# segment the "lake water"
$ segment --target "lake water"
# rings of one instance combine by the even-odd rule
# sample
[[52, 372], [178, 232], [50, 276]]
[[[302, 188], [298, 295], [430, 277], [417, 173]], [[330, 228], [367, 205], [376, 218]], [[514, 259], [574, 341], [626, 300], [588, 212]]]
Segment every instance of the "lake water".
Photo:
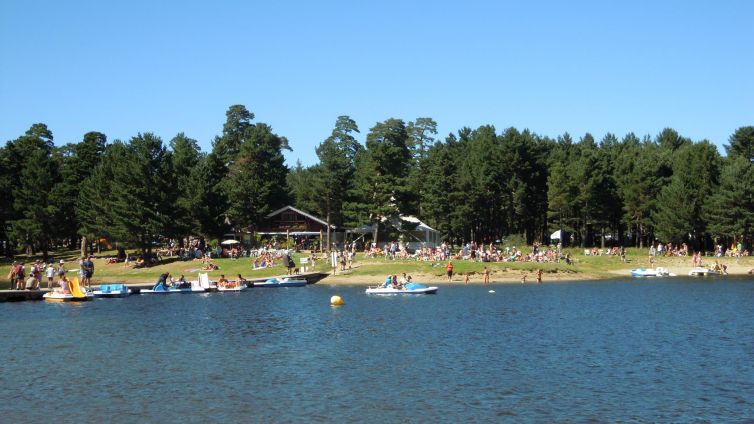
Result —
[[[254, 289], [241, 293], [144, 295], [121, 299], [104, 299], [82, 304], [0, 303], [2, 372], [0, 376], [1, 422], [470, 422], [628, 421], [633, 422], [737, 422], [754, 420], [754, 281], [749, 279], [680, 279], [558, 283], [537, 285], [441, 286], [437, 295], [418, 297], [368, 297], [362, 286], [332, 287], [322, 283], [302, 288]], [[347, 305], [331, 308], [328, 299], [338, 293]]]

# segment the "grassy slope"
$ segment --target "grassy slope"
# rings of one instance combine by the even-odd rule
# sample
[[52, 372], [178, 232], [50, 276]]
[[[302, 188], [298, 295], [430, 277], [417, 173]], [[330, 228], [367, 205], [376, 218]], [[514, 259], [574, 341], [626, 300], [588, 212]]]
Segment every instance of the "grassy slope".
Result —
[[[454, 272], [457, 276], [466, 273], [471, 273], [473, 277], [479, 278], [486, 265], [493, 271], [493, 282], [496, 276], [515, 273], [522, 274], [540, 269], [549, 274], [556, 273], [577, 279], [581, 277], [598, 278], [612, 278], [633, 268], [649, 265], [645, 250], [627, 249], [627, 262], [622, 264], [618, 256], [584, 256], [582, 249], [573, 249], [571, 253], [575, 263], [571, 265], [561, 264], [517, 263], [484, 263], [454, 260]], [[168, 258], [163, 264], [148, 268], [136, 269], [124, 267], [124, 263], [105, 265], [105, 257], [115, 252], [105, 252], [95, 259], [95, 268], [94, 283], [109, 282], [148, 283], [155, 282], [161, 273], [168, 272], [177, 277], [183, 274], [189, 279], [195, 279], [198, 271], [191, 272], [192, 269], [200, 269], [202, 265], [201, 261], [179, 261], [174, 258]], [[437, 263], [408, 260], [365, 259], [362, 254], [358, 254], [352, 271], [347, 272], [347, 278], [357, 281], [381, 282], [386, 275], [403, 273], [441, 277], [445, 274], [445, 262]], [[218, 259], [212, 261], [220, 266], [220, 270], [208, 272], [211, 279], [217, 279], [222, 273], [231, 279], [240, 273], [246, 278], [257, 278], [284, 274], [287, 270], [278, 262], [274, 267], [252, 271], [250, 258], [238, 259], [240, 260]], [[655, 265], [682, 270], [692, 267], [690, 258], [658, 258]], [[57, 252], [53, 257], [66, 259], [68, 272], [77, 273], [76, 251]], [[9, 271], [10, 261], [5, 258], [0, 266], [0, 289], [9, 287], [7, 276]], [[735, 260], [726, 257], [721, 261], [729, 265], [738, 264], [749, 268], [754, 267], [754, 257]], [[317, 262], [317, 271], [327, 272], [331, 270], [323, 259]], [[19, 256], [15, 259], [31, 262], [28, 257]], [[705, 263], [711, 263], [715, 258], [705, 258]], [[294, 255], [297, 262], [300, 255]], [[43, 288], [47, 284], [43, 280]]]

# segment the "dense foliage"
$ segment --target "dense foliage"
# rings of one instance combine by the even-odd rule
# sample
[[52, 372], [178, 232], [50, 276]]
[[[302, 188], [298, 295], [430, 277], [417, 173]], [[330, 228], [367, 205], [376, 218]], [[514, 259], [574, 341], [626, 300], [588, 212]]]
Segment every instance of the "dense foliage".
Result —
[[290, 203], [339, 227], [352, 228], [371, 223], [376, 235], [386, 221], [401, 215], [415, 215], [439, 231], [446, 240], [491, 242], [516, 235], [532, 242], [549, 242], [550, 232], [561, 230], [565, 245], [647, 245], [656, 241], [687, 243], [695, 249], [711, 248], [713, 244], [742, 241], [749, 247], [754, 237], [754, 127], [739, 127], [729, 139], [724, 158], [708, 140], [695, 142], [667, 128], [654, 138], [628, 134], [621, 139], [610, 133], [598, 141], [589, 133], [575, 140], [567, 133], [555, 139], [512, 128], [499, 132], [493, 127], [464, 128], [438, 141], [435, 121], [425, 117], [408, 123], [394, 118], [376, 123], [367, 133], [365, 146], [355, 140], [360, 128], [350, 116], [338, 116], [332, 134], [315, 147], [319, 163], [305, 168], [299, 163], [290, 171], [284, 163], [283, 151], [289, 149], [288, 142], [241, 105], [230, 106], [220, 135], [214, 139], [211, 152], [201, 152], [198, 143], [181, 132], [167, 144], [150, 132], [108, 144], [105, 134], [89, 131], [80, 142], [55, 147], [52, 132], [43, 124], [35, 124], [24, 134], [0, 148], [0, 239], [5, 255], [21, 249], [44, 252], [57, 245], [75, 246], [81, 236], [91, 240], [103, 239], [149, 250], [154, 242], [165, 237], [181, 239], [193, 235], [216, 239], [229, 231], [252, 231], [268, 212]]

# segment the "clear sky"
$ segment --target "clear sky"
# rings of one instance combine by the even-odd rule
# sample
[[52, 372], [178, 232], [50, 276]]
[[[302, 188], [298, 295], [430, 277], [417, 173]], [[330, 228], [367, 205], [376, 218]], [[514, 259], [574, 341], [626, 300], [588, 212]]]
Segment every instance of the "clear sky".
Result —
[[285, 154], [290, 166], [300, 159], [305, 166], [316, 162], [314, 147], [329, 135], [338, 115], [350, 115], [361, 128], [361, 142], [374, 123], [390, 118], [434, 117], [441, 137], [466, 126], [495, 125], [499, 132], [510, 126], [553, 137], [569, 132], [575, 139], [590, 131], [599, 141], [606, 132], [656, 135], [667, 126], [694, 140], [708, 139], [721, 147], [737, 127], [754, 124], [754, 1], [559, 1], [555, 2], [449, 1], [65, 1], [1, 0], [0, 5], [0, 143], [18, 137], [35, 122], [47, 123], [58, 144], [80, 141], [84, 133], [94, 130], [107, 134], [109, 140], [130, 138], [140, 132], [153, 132], [167, 142], [180, 131], [198, 140], [204, 151], [210, 150], [213, 137], [220, 133], [228, 106], [241, 103], [289, 141], [294, 151]]

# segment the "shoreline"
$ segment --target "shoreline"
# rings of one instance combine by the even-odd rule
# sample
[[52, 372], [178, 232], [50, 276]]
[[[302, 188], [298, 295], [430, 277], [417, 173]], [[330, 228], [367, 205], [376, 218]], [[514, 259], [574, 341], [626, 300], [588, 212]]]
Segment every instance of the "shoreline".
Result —
[[[542, 283], [581, 281], [608, 281], [631, 277], [631, 269], [662, 267], [680, 277], [685, 277], [692, 267], [688, 258], [675, 257], [657, 258], [653, 264], [643, 256], [633, 255], [624, 263], [618, 262], [618, 257], [576, 257], [573, 265], [523, 262], [519, 263], [485, 263], [461, 261], [454, 261], [456, 268], [451, 282], [448, 282], [444, 270], [444, 263], [436, 262], [369, 260], [355, 260], [352, 270], [332, 272], [325, 262], [318, 262], [324, 265], [307, 271], [327, 274], [316, 284], [333, 285], [354, 285], [365, 286], [382, 284], [388, 274], [411, 274], [413, 282], [436, 285], [464, 284], [465, 275], [469, 274], [469, 284], [484, 285], [483, 268], [490, 268], [490, 284], [521, 284], [524, 275], [526, 284], [537, 284], [536, 277], [538, 269], [543, 270]], [[188, 280], [196, 279], [196, 272], [200, 272], [196, 262], [180, 262], [168, 259], [165, 263], [151, 268], [137, 269], [115, 264], [107, 264], [103, 258], [95, 258], [96, 271], [91, 284], [121, 283], [132, 285], [147, 285], [154, 284], [160, 273], [169, 272], [174, 276], [185, 274]], [[250, 270], [248, 261], [220, 259], [215, 262], [221, 269], [207, 272], [213, 280], [219, 278], [220, 274], [233, 275], [242, 274], [248, 279], [259, 279], [285, 276], [286, 269], [279, 265], [262, 270]], [[726, 265], [729, 277], [754, 278], [749, 272], [754, 268], [754, 257], [740, 258], [705, 258], [704, 265], [711, 267], [718, 261]], [[10, 265], [1, 265], [0, 284], [8, 289], [10, 283], [5, 277]], [[76, 275], [72, 264], [69, 274]], [[45, 288], [46, 284], [44, 277], [41, 286]]]
[[[572, 272], [543, 272], [542, 283], [553, 282], [594, 281], [609, 281], [627, 277], [631, 279], [631, 269], [609, 270], [603, 273], [583, 272], [576, 271]], [[331, 274], [321, 280], [316, 284], [347, 285], [378, 285], [384, 281], [384, 277], [371, 275], [354, 275], [347, 273], [341, 273]], [[490, 273], [490, 284], [521, 284], [522, 276], [526, 275], [525, 284], [537, 284], [535, 272], [501, 271], [497, 270]], [[453, 275], [452, 281], [448, 281], [446, 276], [422, 273], [411, 274], [413, 282], [428, 284], [464, 284], [464, 275], [460, 273]], [[728, 275], [710, 277], [708, 278], [733, 277], [754, 277], [748, 273], [750, 267], [741, 265], [729, 265], [728, 270]], [[685, 269], [677, 267], [665, 267], [670, 272], [676, 274], [676, 277], [686, 277], [689, 267]], [[483, 277], [477, 273], [470, 276], [468, 285], [484, 285]], [[652, 277], [637, 277], [637, 280], [652, 279]], [[675, 278], [673, 277], [660, 277], [664, 278]]]

